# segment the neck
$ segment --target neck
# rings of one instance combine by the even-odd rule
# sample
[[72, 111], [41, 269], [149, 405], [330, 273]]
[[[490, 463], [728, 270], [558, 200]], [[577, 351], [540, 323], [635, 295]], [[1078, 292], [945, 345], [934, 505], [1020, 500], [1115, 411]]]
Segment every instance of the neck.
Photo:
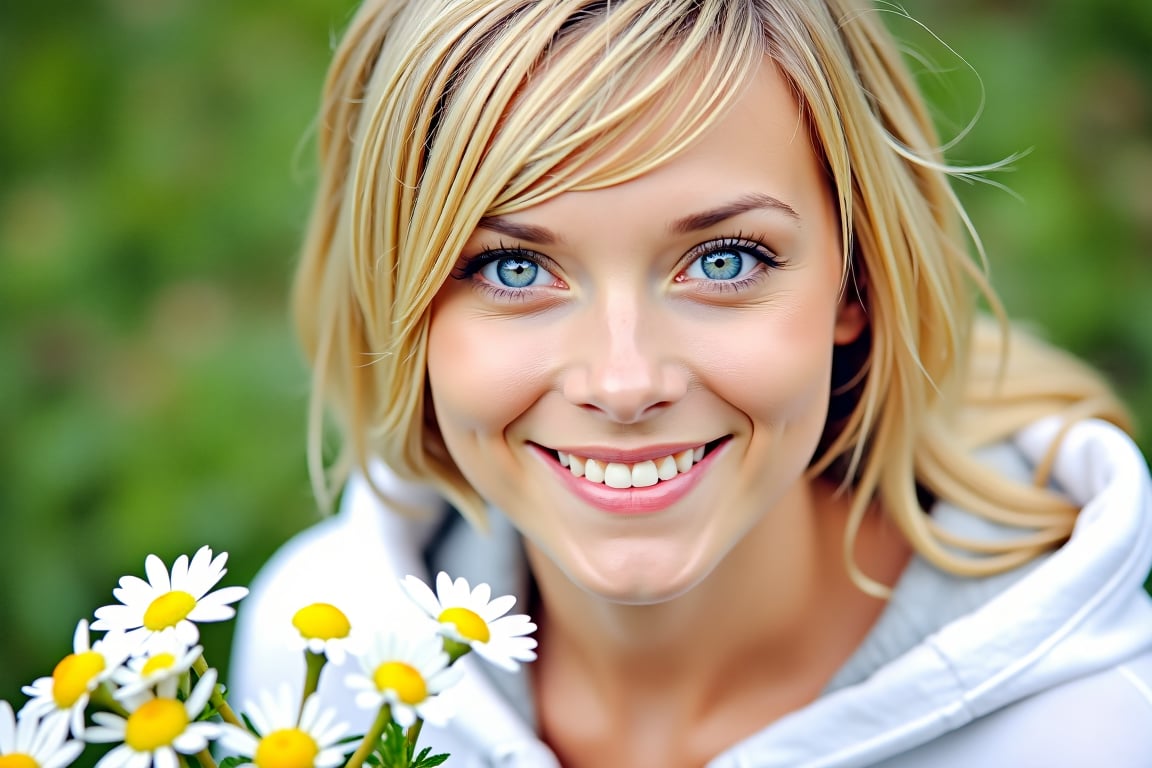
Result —
[[[578, 684], [595, 693], [595, 701], [624, 709], [633, 701], [636, 712], [681, 707], [672, 717], [698, 723], [716, 703], [742, 691], [779, 693], [781, 714], [813, 700], [863, 637], [884, 605], [861, 592], [849, 579], [843, 563], [842, 539], [849, 498], [836, 498], [824, 484], [803, 484], [759, 521], [702, 581], [677, 598], [654, 605], [627, 605], [609, 602], [574, 585], [544, 554], [529, 546], [529, 557], [542, 599], [537, 611], [541, 656], [535, 671], [539, 687], [555, 680]], [[865, 571], [892, 584], [908, 558], [907, 546], [879, 515], [871, 514], [858, 539], [858, 558]]]

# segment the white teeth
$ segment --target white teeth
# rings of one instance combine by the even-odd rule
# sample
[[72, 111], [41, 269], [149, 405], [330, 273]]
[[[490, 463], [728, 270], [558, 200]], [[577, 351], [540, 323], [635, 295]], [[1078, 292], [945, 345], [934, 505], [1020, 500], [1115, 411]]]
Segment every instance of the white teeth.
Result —
[[706, 449], [702, 446], [694, 449], [689, 449], [653, 460], [647, 460], [634, 463], [612, 462], [584, 458], [573, 454], [557, 451], [557, 457], [560, 464], [569, 469], [573, 476], [582, 477], [594, 483], [602, 483], [615, 489], [640, 488], [651, 487], [661, 481], [670, 480], [690, 470], [694, 464], [702, 459]]
[[620, 489], [632, 487], [633, 483], [632, 478], [632, 472], [628, 465], [614, 462], [606, 465], [604, 473], [604, 484], [610, 487]]
[[649, 487], [655, 485], [659, 480], [656, 464], [650, 460], [633, 464], [630, 474], [631, 485], [634, 487]]

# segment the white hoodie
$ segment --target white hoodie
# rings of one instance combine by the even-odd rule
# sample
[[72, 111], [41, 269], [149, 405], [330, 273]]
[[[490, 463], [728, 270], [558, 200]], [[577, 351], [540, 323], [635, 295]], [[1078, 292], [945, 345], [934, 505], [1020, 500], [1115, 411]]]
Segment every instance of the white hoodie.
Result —
[[[1125, 434], [1102, 422], [1083, 422], [1064, 436], [1053, 471], [1053, 482], [1083, 508], [1071, 539], [1060, 550], [1008, 574], [975, 580], [948, 575], [913, 557], [876, 625], [817, 701], [774, 722], [714, 758], [706, 768], [771, 768], [881, 766], [885, 768], [1152, 768], [1152, 601], [1142, 586], [1152, 564], [1152, 494], [1145, 460]], [[446, 524], [441, 502], [426, 490], [404, 487], [389, 477], [390, 491], [431, 511], [428, 522], [416, 522], [386, 511], [362, 481], [351, 481], [339, 514], [298, 535], [278, 552], [253, 583], [251, 595], [241, 607], [230, 679], [242, 710], [258, 688], [302, 680], [303, 657], [290, 643], [292, 613], [309, 602], [326, 601], [342, 607], [356, 631], [369, 631], [419, 614], [397, 584], [406, 573], [429, 580], [429, 566], [492, 584], [494, 591], [524, 594], [528, 576], [515, 532], [496, 514], [492, 535], [480, 539], [464, 525]], [[452, 768], [553, 768], [560, 764], [533, 732], [531, 699], [525, 679], [487, 668], [466, 656], [464, 680], [450, 691], [456, 714], [444, 730], [425, 726], [420, 742], [451, 754]], [[981, 453], [1008, 475], [1025, 477], [1055, 436], [1059, 425], [1052, 418], [1021, 432], [1014, 440]], [[342, 682], [356, 662], [326, 668], [320, 693], [361, 731], [373, 714], [356, 710]], [[939, 523], [962, 535], [1004, 537], [1010, 532], [940, 503], [932, 512]]]

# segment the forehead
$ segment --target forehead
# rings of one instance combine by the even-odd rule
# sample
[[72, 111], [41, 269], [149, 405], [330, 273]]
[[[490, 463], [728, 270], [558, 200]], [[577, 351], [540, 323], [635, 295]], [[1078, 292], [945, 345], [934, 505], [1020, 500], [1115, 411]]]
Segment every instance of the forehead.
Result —
[[[826, 179], [792, 88], [771, 59], [765, 57], [726, 107], [710, 117], [701, 133], [681, 151], [618, 183], [574, 188], [500, 216], [502, 223], [547, 220], [549, 226], [585, 219], [588, 226], [594, 226], [598, 217], [619, 218], [622, 209], [637, 222], [643, 217], [672, 221], [702, 210], [728, 210], [734, 207], [772, 208], [796, 221], [824, 221], [828, 199]], [[645, 113], [633, 128], [597, 153], [574, 154], [569, 160], [577, 177], [610, 176], [614, 168], [634, 163], [652, 141], [660, 141], [675, 128], [675, 113], [686, 108], [682, 98]]]
[[500, 170], [483, 178], [503, 177], [500, 190], [490, 187], [485, 207], [492, 214], [504, 213], [531, 205], [559, 192], [608, 186], [645, 173], [690, 147], [726, 110], [755, 75], [764, 56], [761, 38], [751, 33], [736, 37], [661, 38], [642, 48], [617, 49], [616, 41], [606, 41], [594, 25], [545, 48], [503, 106], [490, 105], [500, 116], [485, 146], [482, 164]]

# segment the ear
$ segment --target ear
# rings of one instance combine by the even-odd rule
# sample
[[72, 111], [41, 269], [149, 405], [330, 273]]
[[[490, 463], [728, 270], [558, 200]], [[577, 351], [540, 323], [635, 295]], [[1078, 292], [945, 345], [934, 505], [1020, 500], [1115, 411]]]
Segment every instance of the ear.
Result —
[[856, 291], [852, 290], [846, 290], [840, 299], [834, 329], [834, 344], [843, 345], [856, 341], [868, 323], [866, 311]]

